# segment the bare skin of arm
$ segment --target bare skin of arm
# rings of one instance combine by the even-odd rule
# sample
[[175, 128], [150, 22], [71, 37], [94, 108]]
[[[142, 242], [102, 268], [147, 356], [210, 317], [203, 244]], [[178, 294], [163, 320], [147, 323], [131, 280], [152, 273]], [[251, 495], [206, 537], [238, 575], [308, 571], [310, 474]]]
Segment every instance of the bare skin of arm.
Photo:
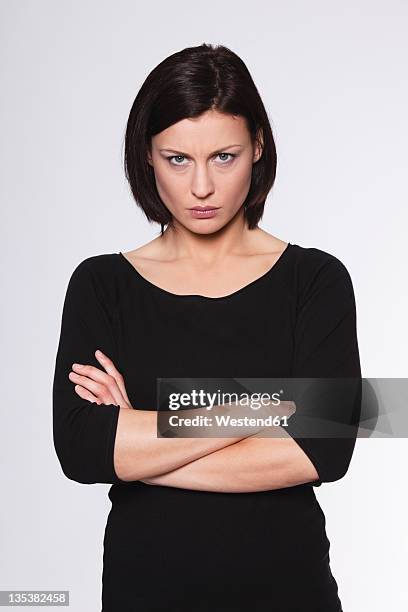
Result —
[[[119, 406], [119, 411], [114, 450], [114, 468], [117, 475], [122, 481], [134, 481], [153, 477], [173, 470], [222, 448], [235, 443], [254, 433], [249, 427], [240, 437], [212, 438], [157, 438], [157, 411], [134, 410], [127, 394], [123, 377], [108, 356], [97, 350], [95, 356], [105, 370], [86, 364], [74, 364], [68, 378], [75, 384], [75, 391], [81, 398], [94, 403], [106, 405], [113, 404]], [[232, 406], [216, 406], [212, 409], [219, 414], [228, 414]], [[192, 411], [186, 410], [183, 415], [206, 414], [206, 408]]]
[[216, 492], [252, 492], [276, 489], [293, 486], [317, 480], [319, 476], [314, 466], [298, 444], [286, 433], [287, 437], [262, 437], [252, 436], [193, 461], [179, 468], [152, 478], [141, 480], [147, 484]]
[[132, 410], [120, 407], [114, 454], [114, 465], [117, 476], [123, 481], [132, 481], [146, 479], [172, 471], [214, 452], [244, 439], [244, 437], [212, 438], [157, 438], [157, 413], [152, 411]]
[[[240, 427], [240, 436], [218, 437], [184, 437], [191, 432], [196, 433], [193, 427], [183, 427], [183, 437], [163, 438], [157, 436], [157, 421], [158, 415], [157, 411], [135, 410], [120, 408], [115, 442], [114, 459], [115, 470], [119, 478], [126, 481], [144, 480], [172, 472], [200, 459], [237, 443], [260, 433], [264, 428], [259, 426]], [[239, 417], [248, 416], [247, 408], [233, 403], [222, 405], [214, 405], [211, 410], [211, 416], [229, 416]], [[204, 408], [183, 410], [182, 414], [183, 418], [190, 418], [198, 416], [209, 416], [209, 412]], [[264, 417], [276, 412], [270, 402], [266, 402], [258, 412], [257, 416]], [[282, 402], [279, 408], [281, 414], [290, 410], [289, 402]], [[169, 411], [161, 416], [173, 416], [175, 412]], [[201, 427], [200, 432], [204, 436], [207, 428]]]
[[[106, 371], [85, 364], [69, 374], [70, 381], [76, 383], [75, 390], [83, 399], [101, 404], [115, 403], [120, 406], [114, 453], [114, 467], [119, 478], [125, 481], [141, 480], [146, 483], [210, 491], [238, 492], [267, 490], [295, 485], [316, 480], [318, 475], [313, 465], [294, 440], [279, 426], [272, 432], [260, 426], [254, 435], [253, 426], [245, 432], [241, 427], [241, 437], [213, 438], [157, 438], [157, 411], [133, 410], [126, 392], [123, 378], [109, 358], [97, 350], [95, 355]], [[214, 406], [213, 411], [219, 414], [229, 414], [232, 406]], [[233, 406], [235, 416], [240, 407]], [[270, 406], [266, 406], [266, 414], [270, 413]], [[280, 414], [289, 413], [279, 410]], [[200, 411], [194, 410], [194, 416]], [[190, 411], [185, 411], [187, 417]]]

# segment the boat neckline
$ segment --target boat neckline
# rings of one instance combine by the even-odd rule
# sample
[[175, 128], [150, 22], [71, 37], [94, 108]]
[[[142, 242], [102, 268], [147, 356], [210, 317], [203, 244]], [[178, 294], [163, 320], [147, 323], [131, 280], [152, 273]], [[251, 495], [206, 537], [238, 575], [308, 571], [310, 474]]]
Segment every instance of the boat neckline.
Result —
[[121, 251], [116, 254], [118, 258], [126, 263], [132, 270], [135, 276], [148, 286], [158, 292], [176, 299], [196, 299], [204, 301], [218, 301], [231, 299], [238, 295], [239, 295], [261, 282], [265, 280], [280, 267], [286, 258], [287, 254], [291, 249], [294, 246], [293, 243], [288, 242], [285, 248], [282, 252], [279, 257], [269, 269], [260, 276], [238, 289], [224, 296], [207, 296], [199, 294], [177, 294], [160, 287], [153, 283], [143, 276]]

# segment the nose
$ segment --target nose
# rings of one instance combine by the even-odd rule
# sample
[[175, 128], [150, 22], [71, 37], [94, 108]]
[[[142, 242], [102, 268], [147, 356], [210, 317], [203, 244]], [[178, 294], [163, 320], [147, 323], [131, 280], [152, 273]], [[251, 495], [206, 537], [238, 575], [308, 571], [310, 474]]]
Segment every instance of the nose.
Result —
[[210, 172], [206, 163], [201, 164], [197, 164], [194, 169], [192, 174], [191, 183], [191, 192], [198, 198], [205, 198], [214, 192], [214, 183]]

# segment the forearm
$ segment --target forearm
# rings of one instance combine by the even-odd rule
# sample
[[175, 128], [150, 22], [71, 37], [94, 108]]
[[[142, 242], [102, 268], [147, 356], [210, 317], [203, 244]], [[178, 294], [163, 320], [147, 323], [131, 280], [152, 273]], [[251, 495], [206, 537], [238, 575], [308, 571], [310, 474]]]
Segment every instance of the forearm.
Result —
[[249, 492], [269, 490], [293, 486], [316, 480], [318, 475], [313, 465], [299, 446], [288, 434], [287, 437], [271, 437], [265, 438], [253, 436], [237, 442], [227, 447], [215, 451], [167, 473], [145, 480], [147, 484], [168, 486], [214, 492]]
[[[157, 411], [135, 410], [120, 408], [115, 442], [114, 457], [115, 472], [120, 479], [126, 481], [132, 481], [150, 478], [178, 469], [207, 455], [236, 443], [253, 434], [255, 428], [241, 429], [240, 436], [223, 438], [209, 437], [199, 437], [157, 438]], [[213, 412], [218, 414], [227, 413], [232, 409], [228, 406], [215, 406]], [[196, 415], [200, 412], [195, 410], [190, 413]], [[190, 411], [185, 410], [183, 414], [188, 415]]]

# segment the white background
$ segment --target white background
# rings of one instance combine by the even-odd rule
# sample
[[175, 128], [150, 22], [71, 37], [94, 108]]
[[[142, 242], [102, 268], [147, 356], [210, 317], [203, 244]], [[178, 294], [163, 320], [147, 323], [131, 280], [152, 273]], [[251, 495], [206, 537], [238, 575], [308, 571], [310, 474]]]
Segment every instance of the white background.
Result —
[[[70, 589], [72, 612], [99, 612], [103, 533], [110, 502], [107, 496], [109, 485], [80, 485], [63, 477], [52, 443], [51, 387], [63, 299], [70, 274], [82, 259], [97, 254], [131, 250], [157, 236], [160, 226], [149, 224], [133, 202], [122, 170], [122, 147], [128, 113], [138, 90], [148, 73], [163, 59], [177, 50], [205, 42], [225, 45], [240, 55], [250, 70], [270, 116], [278, 151], [278, 174], [260, 226], [284, 240], [329, 251], [343, 261], [352, 276], [356, 297], [360, 354], [364, 377], [406, 377], [407, 313], [407, 115], [408, 3], [401, 1], [353, 1], [181, 2], [3, 0], [0, 4], [1, 40], [1, 149], [2, 341], [1, 519], [0, 589]], [[332, 570], [338, 583], [344, 612], [404, 612], [408, 605], [406, 503], [407, 439], [359, 439], [349, 471], [343, 479], [314, 489], [326, 516]]]

